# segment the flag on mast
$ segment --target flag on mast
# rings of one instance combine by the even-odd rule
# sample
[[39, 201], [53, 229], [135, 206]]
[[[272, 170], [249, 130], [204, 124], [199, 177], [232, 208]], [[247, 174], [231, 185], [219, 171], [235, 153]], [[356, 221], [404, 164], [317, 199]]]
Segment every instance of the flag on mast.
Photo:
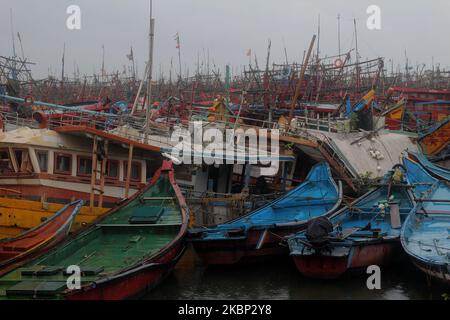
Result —
[[250, 49], [249, 48], [246, 54], [246, 56], [251, 57], [252, 50]]
[[178, 31], [175, 36], [176, 44], [176, 48], [179, 49], [180, 49], [180, 39]]
[[131, 61], [134, 59], [132, 46], [131, 49], [130, 54], [127, 54], [126, 57]]

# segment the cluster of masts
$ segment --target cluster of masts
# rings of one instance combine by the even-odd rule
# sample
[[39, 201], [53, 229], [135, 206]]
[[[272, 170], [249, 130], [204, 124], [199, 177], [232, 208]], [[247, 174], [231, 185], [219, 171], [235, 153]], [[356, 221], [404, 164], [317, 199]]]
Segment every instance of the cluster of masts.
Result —
[[73, 76], [65, 72], [65, 44], [63, 51], [61, 72], [59, 76], [50, 71], [47, 78], [36, 80], [32, 77], [31, 68], [34, 64], [25, 57], [21, 36], [17, 34], [21, 50], [21, 57], [16, 52], [16, 43], [11, 12], [12, 57], [0, 56], [0, 84], [9, 85], [16, 96], [31, 95], [39, 100], [57, 103], [77, 103], [94, 99], [125, 100], [134, 105], [138, 99], [146, 101], [148, 107], [153, 101], [161, 101], [176, 95], [181, 100], [193, 103], [203, 100], [212, 100], [219, 95], [228, 97], [233, 93], [246, 93], [252, 95], [252, 101], [266, 105], [274, 105], [276, 101], [298, 99], [311, 102], [339, 103], [345, 95], [350, 94], [359, 100], [368, 90], [375, 89], [378, 95], [385, 95], [388, 87], [399, 86], [429, 89], [450, 89], [450, 71], [443, 70], [433, 62], [431, 69], [426, 69], [425, 64], [411, 66], [405, 53], [406, 63], [404, 69], [399, 66], [395, 71], [392, 59], [387, 61], [381, 57], [362, 60], [358, 50], [358, 43], [356, 21], [354, 21], [354, 38], [355, 47], [347, 51], [342, 51], [340, 39], [340, 16], [337, 17], [338, 27], [338, 54], [329, 56], [320, 55], [320, 15], [318, 22], [317, 41], [311, 43], [309, 56], [305, 50], [301, 62], [289, 61], [286, 46], [284, 46], [285, 62], [270, 62], [271, 43], [269, 39], [265, 61], [258, 63], [257, 57], [249, 52], [249, 61], [238, 73], [237, 68], [227, 66], [224, 71], [211, 62], [209, 51], [202, 56], [207, 61], [202, 61], [199, 53], [193, 74], [189, 74], [189, 68], [183, 74], [179, 34], [176, 35], [178, 54], [178, 71], [172, 57], [169, 75], [164, 74], [160, 64], [159, 71], [154, 69], [154, 32], [155, 22], [152, 11], [152, 1], [150, 1], [149, 46], [148, 57], [143, 78], [139, 79], [132, 47], [127, 57], [130, 63], [119, 70], [109, 72], [105, 71], [105, 48], [102, 44], [102, 64], [100, 72], [94, 72], [90, 75], [81, 75], [78, 66], [74, 61]]

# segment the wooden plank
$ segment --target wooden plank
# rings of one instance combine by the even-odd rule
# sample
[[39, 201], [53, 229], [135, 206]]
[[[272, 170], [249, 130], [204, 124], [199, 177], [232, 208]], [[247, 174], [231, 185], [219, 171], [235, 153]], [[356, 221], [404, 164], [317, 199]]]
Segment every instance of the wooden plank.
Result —
[[342, 231], [342, 235], [341, 235], [340, 239], [343, 240], [350, 236], [356, 232], [362, 229], [358, 227], [352, 227], [354, 228], [349, 228]]
[[180, 223], [177, 223], [173, 224], [97, 224], [97, 226], [102, 227], [122, 227], [120, 228], [127, 227], [155, 227], [174, 226], [179, 226], [182, 224]]
[[129, 196], [129, 191], [131, 175], [131, 171], [133, 154], [133, 145], [130, 145], [127, 163], [127, 171], [125, 189], [125, 196], [123, 197], [128, 198]]
[[395, 229], [401, 228], [400, 210], [399, 205], [398, 203], [392, 203], [389, 205], [390, 209], [390, 217], [391, 227]]
[[99, 198], [98, 207], [102, 207], [103, 205], [103, 199], [105, 182], [106, 166], [107, 165], [108, 153], [109, 141], [107, 140], [105, 140], [104, 145], [105, 156], [104, 157], [101, 164], [100, 181], [100, 194]]

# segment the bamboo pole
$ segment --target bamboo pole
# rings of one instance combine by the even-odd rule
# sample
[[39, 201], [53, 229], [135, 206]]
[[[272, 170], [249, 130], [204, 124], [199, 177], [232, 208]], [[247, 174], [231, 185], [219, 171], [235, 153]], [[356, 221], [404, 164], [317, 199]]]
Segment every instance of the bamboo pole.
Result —
[[125, 198], [128, 198], [129, 194], [130, 181], [131, 177], [132, 158], [133, 156], [133, 145], [130, 145], [128, 157], [127, 168], [126, 182], [125, 189]]

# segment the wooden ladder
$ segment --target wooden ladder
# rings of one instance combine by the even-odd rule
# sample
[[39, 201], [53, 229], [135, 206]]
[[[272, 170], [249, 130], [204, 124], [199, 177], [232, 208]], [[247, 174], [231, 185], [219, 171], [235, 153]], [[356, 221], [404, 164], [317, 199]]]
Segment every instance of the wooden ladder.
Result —
[[[90, 205], [91, 210], [95, 205], [95, 197], [96, 193], [99, 195], [98, 200], [98, 207], [103, 207], [103, 202], [105, 179], [108, 150], [108, 140], [105, 140], [104, 145], [104, 156], [101, 162], [101, 168], [102, 169], [98, 170], [98, 154], [97, 156], [98, 148], [98, 139], [95, 135], [93, 139], [92, 161], [91, 182]], [[99, 186], [97, 183], [97, 173], [100, 173]]]

